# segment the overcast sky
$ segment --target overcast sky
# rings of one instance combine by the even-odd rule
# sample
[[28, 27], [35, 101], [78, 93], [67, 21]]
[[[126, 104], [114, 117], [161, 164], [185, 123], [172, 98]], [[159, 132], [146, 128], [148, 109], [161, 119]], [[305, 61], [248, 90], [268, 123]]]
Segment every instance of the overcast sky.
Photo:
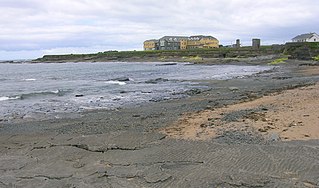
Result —
[[215, 36], [224, 45], [234, 43], [237, 38], [241, 39], [243, 45], [249, 45], [252, 38], [261, 38], [263, 44], [283, 43], [289, 41], [295, 36], [302, 33], [319, 32], [319, 0], [314, 0], [0, 0], [0, 59], [23, 59], [36, 58], [46, 54], [87, 53], [111, 50], [142, 50], [144, 39], [159, 38], [165, 35], [178, 35], [185, 36], [202, 34]]

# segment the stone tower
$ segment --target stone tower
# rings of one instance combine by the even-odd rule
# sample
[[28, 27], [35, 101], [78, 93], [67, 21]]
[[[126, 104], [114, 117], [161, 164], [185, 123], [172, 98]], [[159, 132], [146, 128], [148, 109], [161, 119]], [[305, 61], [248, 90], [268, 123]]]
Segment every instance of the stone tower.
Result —
[[236, 46], [236, 48], [240, 48], [240, 39], [237, 39], [236, 42], [235, 48]]
[[252, 48], [255, 49], [259, 49], [260, 48], [261, 40], [259, 39], [254, 38], [256, 39], [252, 39]]

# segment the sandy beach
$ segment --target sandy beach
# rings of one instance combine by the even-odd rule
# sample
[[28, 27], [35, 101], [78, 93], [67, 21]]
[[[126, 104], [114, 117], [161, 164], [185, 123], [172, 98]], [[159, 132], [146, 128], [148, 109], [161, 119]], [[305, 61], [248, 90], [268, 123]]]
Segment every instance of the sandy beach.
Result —
[[291, 60], [286, 64], [280, 65], [272, 70], [251, 76], [227, 80], [204, 81], [209, 89], [195, 93], [187, 98], [156, 102], [116, 110], [84, 112], [78, 117], [35, 121], [0, 122], [0, 187], [319, 187], [319, 116], [317, 112], [319, 105], [319, 67], [317, 62]]
[[[317, 110], [319, 106], [319, 85], [317, 82], [315, 85], [274, 93], [252, 101], [231, 105], [225, 107], [193, 113], [184, 114], [178, 121], [168, 128], [164, 128], [162, 132], [173, 138], [181, 139], [202, 140], [209, 140], [217, 137], [228, 131], [242, 131], [246, 132], [253, 131], [257, 131], [265, 137], [269, 137], [273, 136], [277, 139], [289, 141], [294, 140], [310, 140], [319, 138], [319, 116]], [[310, 72], [319, 72], [317, 67]], [[227, 118], [232, 114], [236, 116], [232, 118]]]

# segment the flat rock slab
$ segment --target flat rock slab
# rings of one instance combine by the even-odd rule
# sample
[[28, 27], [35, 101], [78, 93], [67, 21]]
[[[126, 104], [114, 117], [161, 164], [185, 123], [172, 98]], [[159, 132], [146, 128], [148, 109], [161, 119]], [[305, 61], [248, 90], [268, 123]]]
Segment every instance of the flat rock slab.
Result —
[[114, 132], [108, 134], [81, 136], [83, 135], [7, 135], [0, 138], [1, 153], [0, 158], [0, 187], [296, 187], [319, 187], [319, 141], [315, 140], [299, 142], [279, 142], [266, 145], [248, 144], [224, 144], [211, 141], [190, 141], [169, 139], [158, 133]]

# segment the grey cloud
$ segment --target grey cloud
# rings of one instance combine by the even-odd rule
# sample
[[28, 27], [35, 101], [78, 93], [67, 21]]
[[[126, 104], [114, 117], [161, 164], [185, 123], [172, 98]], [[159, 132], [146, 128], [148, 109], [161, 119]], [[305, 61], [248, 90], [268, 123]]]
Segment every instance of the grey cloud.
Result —
[[266, 42], [278, 42], [286, 41], [297, 34], [305, 32], [318, 32], [319, 27], [317, 23], [319, 2], [311, 0], [300, 1], [296, 0], [230, 0], [226, 1], [222, 0], [134, 0], [67, 0], [0, 0], [0, 10], [2, 14], [0, 18], [0, 51], [15, 51], [36, 50], [43, 51], [53, 49], [95, 49], [95, 46], [103, 46], [107, 48], [126, 49], [141, 49], [143, 40], [151, 38], [158, 38], [164, 35], [182, 35], [205, 34], [216, 36], [223, 43], [229, 43], [237, 38], [247, 41], [256, 36], [260, 37]]

